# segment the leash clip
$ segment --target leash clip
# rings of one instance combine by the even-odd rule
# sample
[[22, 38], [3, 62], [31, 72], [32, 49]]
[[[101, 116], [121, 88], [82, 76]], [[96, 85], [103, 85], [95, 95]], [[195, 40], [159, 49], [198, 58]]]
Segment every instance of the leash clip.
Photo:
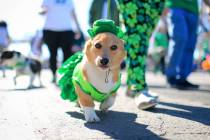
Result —
[[105, 83], [108, 83], [109, 82], [108, 77], [110, 73], [111, 70], [109, 68], [108, 71], [106, 71]]

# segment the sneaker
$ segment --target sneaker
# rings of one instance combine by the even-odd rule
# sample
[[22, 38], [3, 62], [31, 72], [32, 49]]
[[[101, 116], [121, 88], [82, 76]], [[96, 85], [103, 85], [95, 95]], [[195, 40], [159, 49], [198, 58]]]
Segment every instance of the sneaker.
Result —
[[156, 94], [158, 93], [153, 92], [149, 90], [150, 91], [146, 90], [144, 90], [140, 92], [142, 93], [140, 94], [144, 94], [145, 96], [152, 97], [156, 99], [158, 99], [160, 97]]
[[170, 87], [172, 88], [181, 89], [179, 90], [193, 89], [198, 89], [199, 87], [199, 85], [196, 85], [191, 83], [185, 79], [172, 79], [174, 80], [171, 79], [166, 80], [168, 81]]
[[136, 104], [139, 109], [143, 110], [155, 107], [158, 103], [158, 97], [156, 94], [156, 98], [152, 96], [151, 95], [148, 91], [144, 91], [140, 93], [134, 97], [135, 101]]
[[[141, 91], [141, 94], [144, 94], [145, 96], [152, 97], [156, 99], [158, 99], [158, 97], [157, 93], [151, 91], [145, 90]], [[128, 89], [127, 88], [126, 95], [128, 97], [132, 97], [132, 98], [136, 96], [136, 94], [139, 94], [137, 93], [132, 91]]]
[[187, 88], [196, 89], [200, 88], [199, 87], [199, 85], [193, 84], [186, 80], [184, 80], [180, 82]]

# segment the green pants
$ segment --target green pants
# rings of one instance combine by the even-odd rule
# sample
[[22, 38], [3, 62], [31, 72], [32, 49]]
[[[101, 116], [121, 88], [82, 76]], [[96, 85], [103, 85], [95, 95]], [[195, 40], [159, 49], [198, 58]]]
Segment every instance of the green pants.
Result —
[[126, 30], [126, 40], [127, 58], [126, 63], [127, 61], [127, 82], [128, 88], [132, 90], [137, 92], [143, 90], [147, 88], [147, 85], [145, 81], [145, 67], [147, 55], [147, 51], [150, 37], [158, 21], [163, 9], [164, 5], [164, 0], [118, 0], [120, 12], [122, 16], [123, 22], [125, 26]]

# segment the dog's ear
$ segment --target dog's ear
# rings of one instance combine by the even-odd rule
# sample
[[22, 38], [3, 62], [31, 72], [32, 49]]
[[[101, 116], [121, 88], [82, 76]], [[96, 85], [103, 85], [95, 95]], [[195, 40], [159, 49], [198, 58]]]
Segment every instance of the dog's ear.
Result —
[[90, 56], [90, 48], [91, 50], [92, 43], [91, 39], [89, 40], [85, 43], [85, 46], [83, 52], [87, 57], [89, 60], [88, 56]]

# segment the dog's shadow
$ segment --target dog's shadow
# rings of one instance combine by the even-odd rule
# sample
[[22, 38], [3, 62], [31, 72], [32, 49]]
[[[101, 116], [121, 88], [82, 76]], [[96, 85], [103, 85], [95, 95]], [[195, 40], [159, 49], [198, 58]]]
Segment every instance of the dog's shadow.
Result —
[[[112, 139], [128, 140], [129, 139], [163, 139], [157, 135], [149, 130], [147, 129], [147, 125], [137, 123], [135, 121], [137, 117], [137, 115], [133, 113], [121, 112], [114, 111], [110, 111], [106, 113], [101, 112], [97, 111], [98, 116], [102, 119], [101, 120], [99, 123], [86, 123], [84, 124], [86, 128], [97, 130], [102, 132], [108, 136]], [[72, 117], [84, 120], [84, 116], [82, 113], [76, 112], [65, 112], [68, 114]]]

